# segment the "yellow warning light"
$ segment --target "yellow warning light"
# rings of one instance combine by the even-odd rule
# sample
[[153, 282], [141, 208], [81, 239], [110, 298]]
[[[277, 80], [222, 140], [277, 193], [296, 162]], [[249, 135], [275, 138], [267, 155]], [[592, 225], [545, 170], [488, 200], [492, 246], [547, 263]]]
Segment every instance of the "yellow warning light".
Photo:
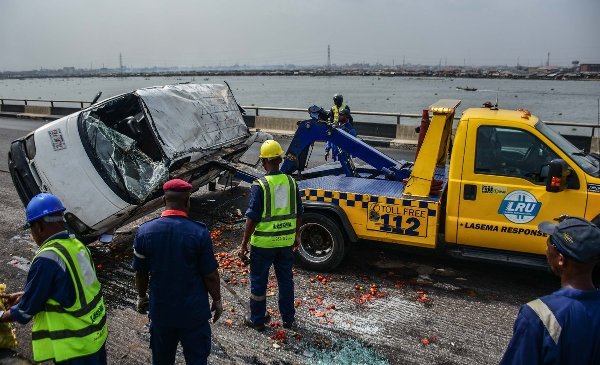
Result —
[[438, 114], [447, 114], [453, 112], [454, 110], [453, 108], [441, 107], [432, 107], [431, 110], [433, 113]]
[[519, 109], [516, 111], [520, 111], [522, 114], [521, 113], [521, 118], [525, 119], [529, 119], [531, 116], [531, 112], [529, 110], [525, 109]]

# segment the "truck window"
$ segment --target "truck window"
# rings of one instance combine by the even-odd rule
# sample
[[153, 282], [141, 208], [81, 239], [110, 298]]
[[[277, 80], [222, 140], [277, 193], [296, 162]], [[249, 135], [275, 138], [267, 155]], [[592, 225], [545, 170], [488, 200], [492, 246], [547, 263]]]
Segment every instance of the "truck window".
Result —
[[558, 157], [551, 149], [535, 136], [528, 132], [519, 129], [490, 126], [480, 126], [477, 131], [475, 166], [475, 174], [482, 174], [523, 178], [536, 184], [545, 184], [545, 179], [540, 174], [542, 167]]

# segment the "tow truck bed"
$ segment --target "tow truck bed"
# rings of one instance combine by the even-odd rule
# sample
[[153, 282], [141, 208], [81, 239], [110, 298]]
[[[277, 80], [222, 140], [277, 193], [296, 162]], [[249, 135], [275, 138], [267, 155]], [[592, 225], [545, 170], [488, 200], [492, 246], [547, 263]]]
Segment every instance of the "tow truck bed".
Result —
[[[419, 197], [413, 197], [403, 194], [406, 184], [400, 181], [341, 176], [323, 176], [299, 181], [298, 185], [306, 210], [330, 208], [342, 214], [337, 214], [343, 219], [347, 219], [353, 232], [349, 232], [347, 236], [393, 243], [399, 243], [423, 247], [434, 248], [438, 231], [437, 217], [441, 208], [441, 196]], [[435, 178], [443, 182], [443, 189], [447, 183], [448, 168], [437, 168], [435, 172]]]

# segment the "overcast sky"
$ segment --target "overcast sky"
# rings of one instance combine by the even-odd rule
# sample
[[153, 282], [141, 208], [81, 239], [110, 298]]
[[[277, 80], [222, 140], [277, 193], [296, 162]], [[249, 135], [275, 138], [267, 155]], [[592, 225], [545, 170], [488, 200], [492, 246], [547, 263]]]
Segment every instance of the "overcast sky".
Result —
[[126, 66], [193, 66], [247, 64], [252, 65], [292, 63], [300, 65], [327, 63], [327, 45], [331, 45], [331, 62], [338, 64], [361, 62], [392, 64], [410, 63], [419, 64], [478, 65], [517, 64], [535, 66], [545, 61], [549, 51], [551, 65], [568, 65], [573, 60], [589, 63], [600, 63], [600, 0], [343, 0], [97, 0], [0, 0], [0, 71], [65, 67], [118, 67], [120, 51]]

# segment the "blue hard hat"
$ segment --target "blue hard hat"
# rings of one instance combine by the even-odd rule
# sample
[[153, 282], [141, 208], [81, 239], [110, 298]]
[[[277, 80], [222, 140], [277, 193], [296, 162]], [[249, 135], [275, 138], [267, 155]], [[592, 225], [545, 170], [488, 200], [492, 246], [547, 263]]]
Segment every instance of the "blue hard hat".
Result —
[[57, 197], [49, 193], [40, 193], [33, 197], [26, 207], [26, 214], [27, 226], [32, 222], [45, 216], [65, 211], [66, 209], [61, 202]]
[[325, 112], [323, 108], [319, 106], [315, 105], [313, 105], [308, 108], [308, 112], [311, 118], [315, 119], [319, 119], [319, 116], [323, 113]]

